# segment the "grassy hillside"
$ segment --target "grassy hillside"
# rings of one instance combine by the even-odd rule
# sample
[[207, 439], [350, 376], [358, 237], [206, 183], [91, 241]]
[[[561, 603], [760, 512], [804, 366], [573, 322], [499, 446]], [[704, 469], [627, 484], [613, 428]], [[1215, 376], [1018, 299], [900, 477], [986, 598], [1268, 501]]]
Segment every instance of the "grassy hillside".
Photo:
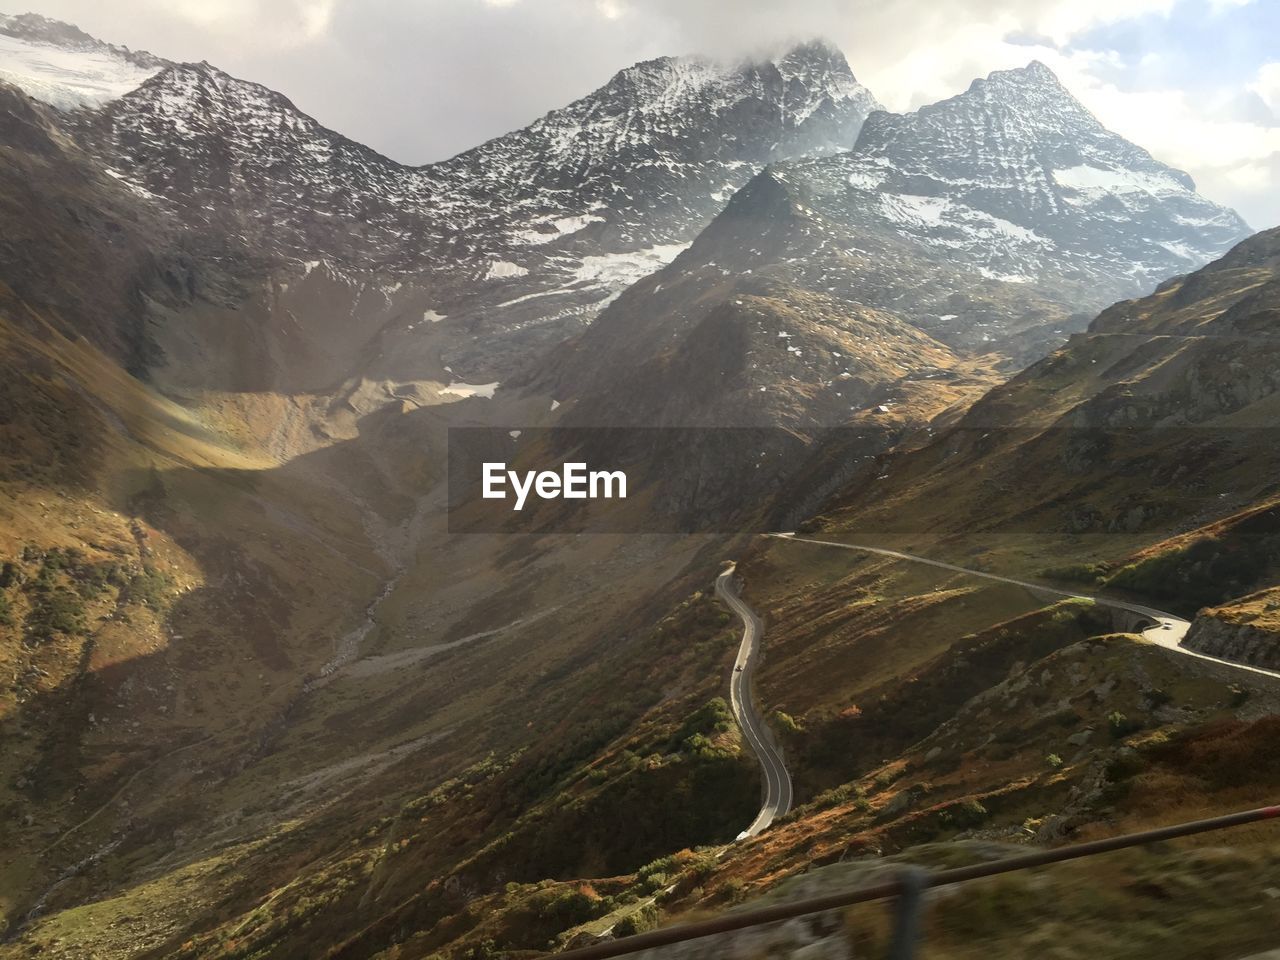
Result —
[[[975, 844], [1053, 844], [1269, 802], [1277, 787], [1275, 682], [1142, 641], [1102, 607], [867, 554], [748, 536], [460, 535], [449, 530], [443, 481], [447, 430], [458, 425], [547, 422], [549, 395], [450, 398], [444, 355], [430, 345], [418, 381], [381, 383], [351, 372], [406, 309], [380, 280], [240, 259], [232, 272], [214, 250], [188, 247], [154, 206], [95, 175], [41, 110], [0, 90], [6, 141], [0, 219], [25, 226], [0, 242], [4, 271], [30, 282], [0, 287], [0, 806], [0, 957], [509, 957], [730, 907], [828, 866], [895, 856], [966, 857]], [[1254, 642], [1271, 631], [1279, 572], [1276, 444], [1266, 442], [1280, 407], [1274, 322], [1280, 233], [1249, 241], [1221, 263], [1104, 313], [1087, 333], [970, 405], [991, 379], [994, 358], [965, 359], [895, 316], [830, 297], [826, 276], [795, 267], [732, 282], [693, 255], [617, 301], [550, 378], [563, 387], [613, 324], [628, 377], [580, 380], [603, 398], [599, 409], [659, 422], [722, 423], [748, 409], [797, 432], [843, 423], [869, 428], [856, 450], [838, 438], [783, 466], [797, 482], [747, 510], [798, 519], [829, 537], [900, 547], [984, 569], [1139, 598]], [[940, 955], [970, 956], [985, 935], [1003, 950], [1029, 950], [1091, 910], [1116, 924], [1116, 955], [1129, 955], [1203, 883], [1274, 872], [1269, 848], [1245, 848], [1150, 887], [1158, 861], [1132, 859], [1097, 876], [1122, 888], [1106, 899], [1063, 894], [1038, 918], [1027, 886], [991, 887], [968, 913], [942, 901], [933, 921]], [[794, 777], [797, 807], [761, 837], [735, 840], [759, 806], [760, 772], [723, 702], [741, 633], [710, 587], [724, 560], [735, 560], [767, 633], [755, 692]], [[1252, 915], [1228, 930], [1225, 898], [1206, 896], [1184, 953], [1214, 937], [1241, 949], [1258, 943]], [[1015, 326], [1039, 338], [1069, 319], [1059, 306], [1037, 302]], [[841, 936], [865, 948], [884, 928], [857, 915], [840, 921]], [[982, 316], [1024, 302], [1005, 284], [972, 305]], [[1063, 951], [1103, 950], [1087, 931], [1062, 936]], [[723, 487], [731, 499], [755, 488], [734, 473]], [[686, 466], [678, 479], [703, 487], [703, 466]], [[802, 253], [806, 213], [789, 216]], [[992, 930], [1003, 914], [1017, 919], [1016, 934]], [[56, 187], [23, 195], [26, 180]]]

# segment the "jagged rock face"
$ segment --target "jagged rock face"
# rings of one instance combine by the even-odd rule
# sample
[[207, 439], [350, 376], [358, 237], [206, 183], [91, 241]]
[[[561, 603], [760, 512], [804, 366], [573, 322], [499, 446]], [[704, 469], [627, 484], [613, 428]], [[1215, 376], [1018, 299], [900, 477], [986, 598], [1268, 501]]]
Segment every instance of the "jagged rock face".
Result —
[[158, 68], [169, 63], [145, 51], [134, 51], [129, 48], [106, 43], [95, 38], [71, 24], [32, 13], [24, 13], [17, 15], [0, 14], [0, 34], [29, 42], [61, 47], [67, 50], [91, 52], [110, 52], [137, 65]]
[[[923, 331], [961, 355], [994, 353], [1016, 366], [1035, 360], [1085, 324], [1087, 313], [1220, 254], [1248, 229], [1234, 214], [1195, 195], [1190, 180], [1104, 128], [1039, 63], [1020, 70], [995, 73], [958, 97], [908, 115], [871, 114], [853, 152], [773, 164], [747, 184], [682, 257], [632, 289], [581, 336], [581, 344], [560, 352], [540, 382], [560, 397], [602, 394], [625, 384], [639, 397], [650, 391], [634, 383], [643, 358], [686, 349], [702, 317], [765, 280], [784, 284], [801, 303], [805, 292], [842, 301], [846, 307], [826, 312], [833, 324], [850, 311], [874, 309], [892, 337], [894, 325]], [[764, 386], [821, 385], [830, 377], [794, 356], [785, 376]], [[875, 360], [873, 337], [863, 360]]]
[[[768, 162], [849, 149], [876, 100], [855, 78], [838, 50], [811, 42], [775, 59], [729, 66], [694, 57], [657, 59], [623, 70], [601, 89], [516, 131], [446, 161], [416, 168], [399, 164], [324, 127], [274, 91], [227, 75], [205, 63], [172, 65], [98, 110], [74, 113], [67, 119], [77, 137], [123, 179], [170, 207], [194, 226], [245, 235], [257, 247], [279, 259], [311, 262], [325, 258], [350, 266], [427, 276], [437, 295], [432, 310], [464, 334], [442, 359], [460, 370], [495, 372], [520, 363], [532, 348], [560, 340], [592, 320], [622, 289], [668, 262], [688, 244], [740, 186]], [[378, 375], [407, 376], [427, 360], [407, 331], [391, 332], [388, 368]]]
[[[649, 346], [666, 348], [716, 303], [728, 279], [778, 279], [791, 286], [891, 313], [962, 353], [999, 353], [1015, 368], [1040, 357], [1084, 325], [1088, 316], [1117, 299], [1144, 293], [1166, 278], [1201, 266], [1247, 236], [1248, 228], [1236, 214], [1197, 195], [1191, 180], [1105, 128], [1038, 62], [1024, 69], [994, 73], [960, 96], [909, 115], [871, 114], [852, 152], [776, 163], [747, 183], [679, 261], [632, 291], [630, 303], [583, 337], [594, 366], [605, 368], [611, 351], [625, 367], [646, 347], [638, 331], [649, 331]], [[593, 375], [585, 370], [567, 370], [556, 388], [572, 390]], [[684, 289], [682, 301], [670, 291]]]
[[201, 243], [182, 244], [163, 220], [125, 185], [110, 177], [60, 132], [52, 111], [0, 81], [0, 252], [0, 296], [8, 320], [23, 323], [28, 316], [42, 318], [70, 337], [84, 337], [116, 358], [126, 370], [141, 377], [158, 354], [149, 318], [152, 311], [177, 308], [198, 296], [216, 300], [218, 283], [199, 267]]
[[[874, 114], [865, 126], [853, 153], [784, 165], [777, 175], [821, 216], [848, 229], [907, 240], [920, 259], [949, 265], [989, 279], [1026, 287], [1076, 310], [1100, 308], [1117, 299], [1143, 293], [1170, 276], [1198, 268], [1249, 235], [1248, 227], [1235, 213], [1197, 195], [1190, 177], [1155, 160], [1145, 151], [1104, 128], [1059, 82], [1047, 67], [1035, 62], [1025, 68], [994, 73], [961, 95], [906, 115]], [[933, 334], [948, 339], [948, 323], [935, 315], [917, 318]]]
[[515, 132], [426, 170], [455, 181], [476, 203], [503, 210], [516, 220], [507, 236], [512, 248], [539, 246], [577, 233], [587, 223], [558, 224], [542, 217], [558, 208], [592, 214], [585, 219], [609, 225], [587, 232], [593, 247], [612, 233], [620, 243], [643, 244], [692, 240], [689, 225], [700, 227], [749, 176], [766, 162], [851, 148], [865, 116], [879, 105], [855, 79], [842, 55], [827, 46], [809, 43], [778, 59], [729, 68], [701, 58], [661, 58], [621, 71], [602, 89]]
[[[602, 89], [517, 131], [446, 161], [416, 168], [400, 165], [321, 126], [278, 93], [228, 76], [206, 64], [173, 66], [78, 125], [94, 150], [139, 186], [194, 211], [232, 207], [283, 252], [420, 268], [443, 254], [478, 268], [481, 279], [511, 279], [576, 247], [599, 253], [689, 241], [735, 188], [767, 161], [850, 147], [866, 115], [878, 106], [836, 51], [810, 44], [776, 60], [729, 67], [694, 58], [663, 58], [624, 70]], [[315, 236], [297, 218], [302, 207], [311, 217], [368, 223], [369, 235], [343, 245], [336, 230]]]
[[1219, 658], [1231, 661], [1269, 669], [1280, 669], [1280, 634], [1273, 630], [1242, 623], [1231, 622], [1205, 612], [1194, 620], [1183, 643], [1187, 648]]
[[260, 85], [238, 80], [207, 64], [169, 66], [130, 93], [94, 112], [77, 113], [70, 118], [75, 134], [122, 179], [181, 213], [185, 221], [198, 227], [235, 226], [248, 231], [269, 252], [315, 250], [315, 257], [345, 249], [354, 258], [363, 245], [376, 250], [408, 241], [412, 222], [394, 201], [412, 187], [414, 172], [328, 129], [296, 109], [288, 99]]

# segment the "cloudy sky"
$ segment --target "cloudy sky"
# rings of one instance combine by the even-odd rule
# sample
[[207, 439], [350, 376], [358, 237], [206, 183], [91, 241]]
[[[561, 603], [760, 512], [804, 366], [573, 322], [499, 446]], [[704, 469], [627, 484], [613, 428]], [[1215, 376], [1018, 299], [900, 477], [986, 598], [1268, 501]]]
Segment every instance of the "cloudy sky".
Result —
[[1204, 195], [1236, 207], [1255, 228], [1280, 224], [1280, 41], [1280, 4], [1273, 0], [825, 0], [381, 0], [77, 0], [29, 0], [32, 10], [76, 23], [101, 38], [181, 60], [208, 60], [229, 72], [279, 89], [322, 122], [403, 162], [419, 163], [442, 158], [515, 128], [603, 83], [619, 68], [645, 58], [698, 51], [729, 58], [759, 52], [799, 39], [823, 35], [843, 47], [857, 76], [891, 109], [906, 110], [962, 91], [973, 77], [1038, 58], [1053, 67], [1069, 88], [1110, 127], [1194, 175]]

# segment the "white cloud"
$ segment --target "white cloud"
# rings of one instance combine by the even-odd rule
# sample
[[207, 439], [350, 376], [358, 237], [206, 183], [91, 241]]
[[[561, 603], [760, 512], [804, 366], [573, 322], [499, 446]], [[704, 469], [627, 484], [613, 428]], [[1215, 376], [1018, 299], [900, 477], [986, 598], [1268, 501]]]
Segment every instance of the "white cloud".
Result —
[[1249, 89], [1258, 95], [1275, 114], [1278, 122], [1280, 122], [1280, 62], [1274, 62], [1262, 65], [1253, 82], [1249, 84]]
[[1154, 69], [1158, 48], [1130, 67], [1109, 50], [1061, 52], [1094, 28], [1152, 16], [1179, 17], [1190, 4], [1227, 16], [1242, 0], [1101, 0], [853, 0], [527, 0], [118, 0], [34, 0], [40, 12], [70, 20], [107, 40], [141, 46], [175, 59], [204, 60], [280, 90], [327, 124], [409, 163], [437, 159], [524, 124], [605, 82], [613, 72], [640, 59], [695, 51], [728, 57], [777, 47], [786, 42], [824, 35], [843, 47], [856, 73], [890, 109], [911, 109], [964, 91], [973, 78], [1041, 58], [1106, 125], [1194, 175], [1206, 196], [1236, 205], [1255, 226], [1279, 222], [1276, 131], [1266, 111], [1280, 124], [1280, 63], [1262, 64], [1251, 84], [1232, 91], [1236, 104], [1190, 89], [1203, 78], [1188, 77], [1186, 89], [1125, 90], [1112, 79], [1123, 75], [1127, 87], [1164, 71]]
[[145, 5], [153, 8], [156, 15], [184, 20], [201, 28], [277, 46], [295, 46], [310, 42], [323, 35], [331, 24], [338, 0], [294, 0], [266, 4], [248, 0], [176, 0], [147, 0]]

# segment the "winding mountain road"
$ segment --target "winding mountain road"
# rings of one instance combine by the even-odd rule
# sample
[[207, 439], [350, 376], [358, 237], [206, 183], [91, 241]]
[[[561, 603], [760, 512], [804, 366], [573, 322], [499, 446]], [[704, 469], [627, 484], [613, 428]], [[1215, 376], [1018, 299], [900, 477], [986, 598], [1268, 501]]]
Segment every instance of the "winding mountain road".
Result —
[[1141, 634], [1144, 638], [1161, 646], [1185, 655], [1220, 664], [1247, 672], [1280, 679], [1280, 672], [1240, 663], [1212, 656], [1186, 648], [1182, 643], [1191, 625], [1189, 621], [1167, 612], [1143, 605], [1096, 595], [1065, 591], [1039, 584], [993, 574], [898, 551], [875, 547], [798, 537], [793, 533], [773, 533], [765, 535], [774, 538], [874, 554], [900, 560], [923, 564], [949, 571], [1022, 587], [1037, 592], [1061, 598], [1088, 600], [1102, 606], [1127, 611], [1152, 620], [1155, 624], [1142, 630]]
[[[731, 708], [746, 740], [758, 758], [764, 775], [764, 801], [756, 817], [738, 839], [755, 836], [790, 810], [793, 799], [790, 777], [751, 696], [752, 677], [759, 658], [763, 626], [759, 618], [738, 596], [734, 578], [736, 566], [730, 563], [715, 581], [716, 594], [742, 619], [744, 629], [730, 684]], [[947, 571], [1012, 585], [1055, 598], [1087, 600], [1099, 605], [1132, 613], [1153, 623], [1140, 631], [1145, 639], [1178, 653], [1249, 673], [1280, 679], [1280, 672], [1215, 657], [1186, 648], [1183, 643], [1191, 624], [1184, 618], [1144, 605], [1097, 595], [1073, 592], [884, 548], [799, 537], [792, 533], [764, 534], [773, 538], [878, 555], [897, 560], [921, 564]]]
[[715, 592], [738, 616], [744, 624], [743, 636], [735, 662], [730, 685], [732, 711], [746, 740], [759, 760], [764, 776], [764, 800], [756, 817], [737, 839], [755, 836], [768, 827], [776, 817], [784, 816], [790, 809], [793, 797], [790, 778], [779, 752], [773, 744], [770, 734], [752, 699], [751, 682], [759, 657], [763, 625], [759, 618], [739, 597], [733, 578], [736, 568], [732, 563], [716, 578]]

